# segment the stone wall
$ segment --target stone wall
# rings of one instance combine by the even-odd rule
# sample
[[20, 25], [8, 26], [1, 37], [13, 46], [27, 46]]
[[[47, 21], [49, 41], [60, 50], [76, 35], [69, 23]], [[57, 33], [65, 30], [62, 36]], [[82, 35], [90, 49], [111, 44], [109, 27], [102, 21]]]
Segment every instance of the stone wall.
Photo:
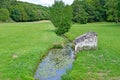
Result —
[[75, 52], [77, 52], [83, 50], [96, 49], [97, 47], [97, 34], [94, 32], [90, 32], [86, 33], [78, 37], [74, 40], [75, 46]]

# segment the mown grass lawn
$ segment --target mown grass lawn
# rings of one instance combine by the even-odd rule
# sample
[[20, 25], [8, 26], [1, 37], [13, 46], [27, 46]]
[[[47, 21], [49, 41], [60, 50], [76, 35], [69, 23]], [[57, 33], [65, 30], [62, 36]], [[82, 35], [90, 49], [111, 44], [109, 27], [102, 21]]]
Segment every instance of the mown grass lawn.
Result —
[[81, 25], [83, 24], [74, 24], [73, 26], [68, 33], [65, 34], [71, 41], [75, 39], [75, 37], [79, 36], [80, 35], [89, 31], [93, 31], [97, 32], [98, 36], [98, 50], [94, 51], [93, 50], [89, 51], [84, 51], [80, 52], [76, 55], [77, 57], [73, 65], [73, 68], [69, 71], [68, 71], [66, 75], [63, 76], [63, 80], [120, 80], [120, 24], [112, 23], [106, 23], [102, 22], [104, 23], [92, 23]]
[[57, 36], [54, 32], [55, 29], [51, 22], [32, 22], [30, 23], [1, 23], [0, 26], [0, 80], [29, 80], [33, 79], [33, 78], [35, 71], [35, 70], [43, 56], [46, 54], [47, 54], [48, 49], [52, 47], [53, 45], [53, 43], [62, 43], [63, 41], [63, 39]]

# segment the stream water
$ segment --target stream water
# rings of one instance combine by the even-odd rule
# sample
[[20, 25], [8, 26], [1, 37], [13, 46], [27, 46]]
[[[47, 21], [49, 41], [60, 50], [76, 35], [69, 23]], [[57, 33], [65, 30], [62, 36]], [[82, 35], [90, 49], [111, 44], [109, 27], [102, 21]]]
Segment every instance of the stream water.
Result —
[[61, 80], [61, 76], [66, 73], [66, 71], [72, 68], [72, 64], [74, 60], [74, 52], [70, 45], [68, 44], [62, 49], [54, 49], [50, 50], [48, 54], [42, 61], [39, 65], [37, 70], [36, 71], [35, 75], [34, 76], [35, 79], [38, 80]]

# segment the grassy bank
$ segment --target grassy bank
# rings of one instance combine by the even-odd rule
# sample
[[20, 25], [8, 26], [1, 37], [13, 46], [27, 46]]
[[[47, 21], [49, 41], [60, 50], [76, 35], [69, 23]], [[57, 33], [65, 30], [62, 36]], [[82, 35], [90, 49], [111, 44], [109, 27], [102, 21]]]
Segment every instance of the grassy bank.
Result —
[[0, 26], [0, 80], [29, 80], [33, 79], [34, 73], [34, 72], [36, 68], [39, 63], [40, 59], [45, 55], [49, 48], [51, 48], [53, 45], [53, 43], [62, 43], [62, 38], [58, 37], [54, 32], [54, 27], [51, 23], [51, 22], [46, 21], [48, 22], [40, 22], [22, 23], [1, 23]]
[[83, 51], [78, 53], [77, 55], [77, 59], [75, 61], [71, 70], [67, 72], [67, 74], [63, 76], [63, 80], [119, 80], [120, 78], [120, 24], [110, 23], [92, 23], [88, 24], [84, 24], [86, 25], [78, 24], [74, 24], [73, 26], [68, 33], [65, 34], [71, 41], [75, 39], [75, 37], [79, 36], [80, 35], [89, 31], [94, 31], [98, 33], [98, 50], [94, 51]]

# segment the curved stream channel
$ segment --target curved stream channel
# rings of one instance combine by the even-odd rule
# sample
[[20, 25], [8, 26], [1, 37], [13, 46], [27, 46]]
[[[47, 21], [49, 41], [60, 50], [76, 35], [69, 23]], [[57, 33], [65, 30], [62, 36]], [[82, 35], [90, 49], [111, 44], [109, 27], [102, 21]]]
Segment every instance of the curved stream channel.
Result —
[[74, 50], [71, 48], [70, 43], [67, 43], [63, 49], [51, 49], [48, 54], [42, 61], [39, 65], [38, 68], [35, 73], [34, 78], [37, 80], [61, 80], [61, 76], [66, 73], [66, 71], [72, 68], [72, 64], [74, 60]]

